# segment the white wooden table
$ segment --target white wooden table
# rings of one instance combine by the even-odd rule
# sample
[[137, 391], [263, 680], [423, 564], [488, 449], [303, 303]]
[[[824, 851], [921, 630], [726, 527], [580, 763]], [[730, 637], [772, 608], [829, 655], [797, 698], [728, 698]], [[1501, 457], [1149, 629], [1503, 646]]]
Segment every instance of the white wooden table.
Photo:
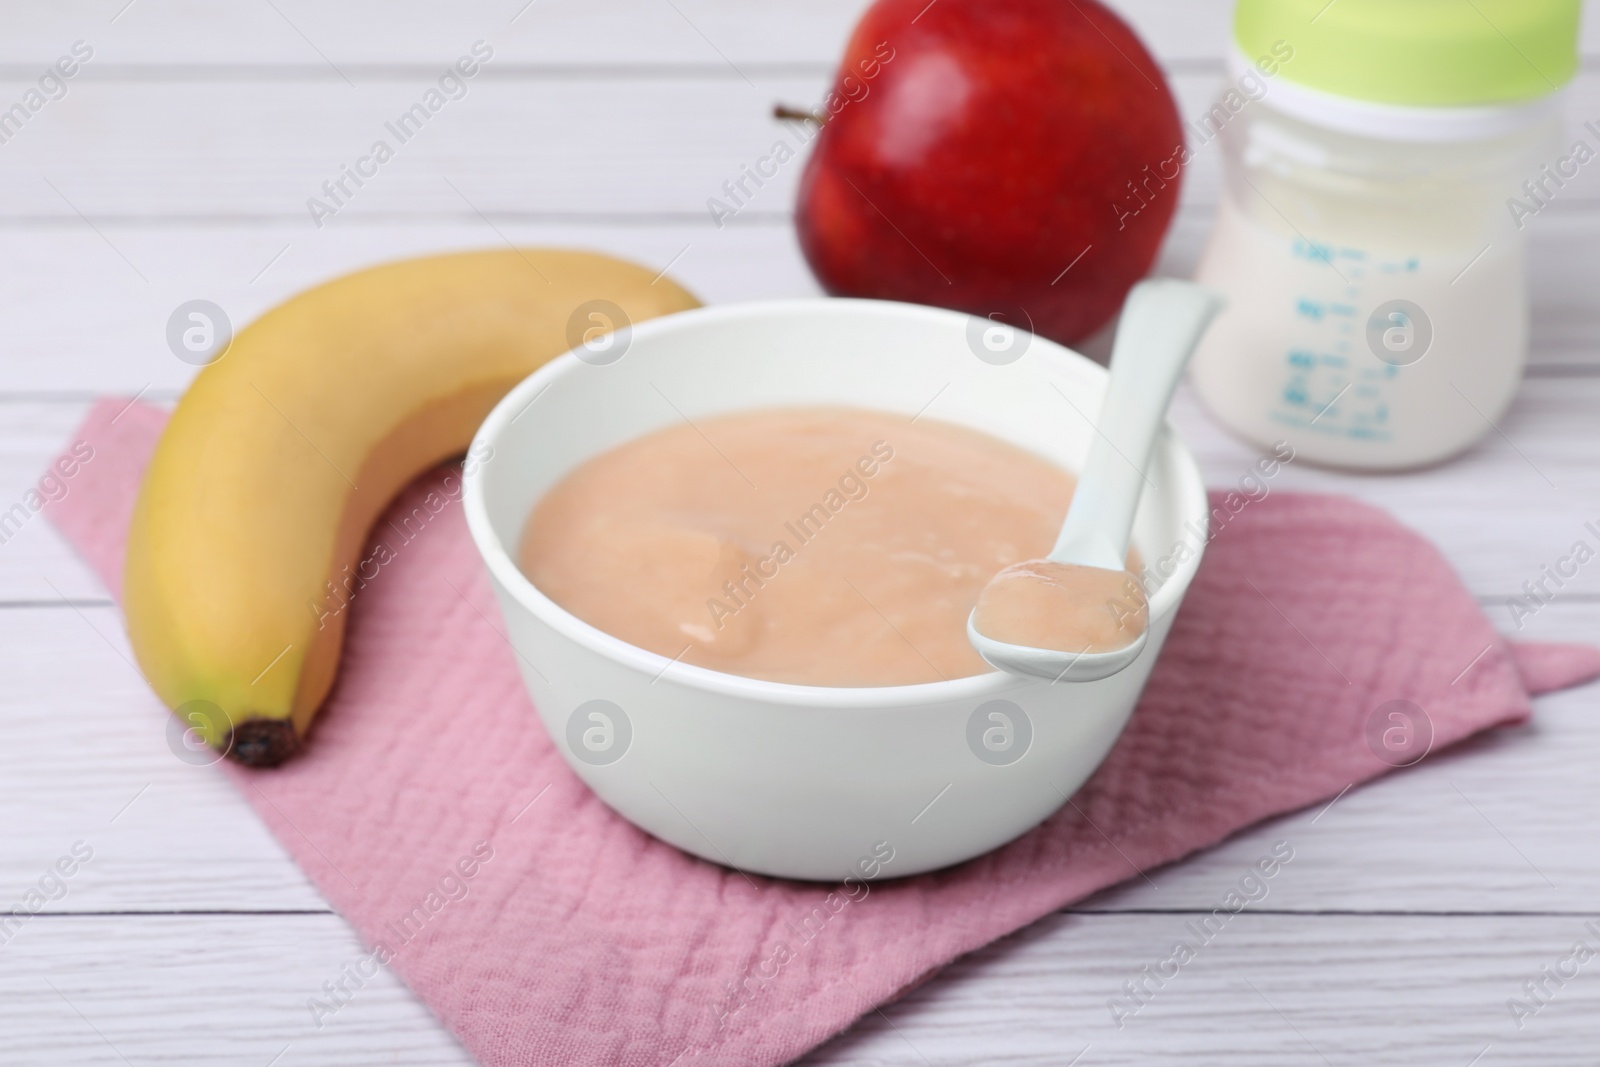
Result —
[[[173, 399], [193, 372], [163, 342], [167, 315], [188, 298], [215, 300], [240, 326], [296, 289], [354, 267], [402, 255], [512, 241], [593, 246], [671, 269], [709, 302], [816, 293], [790, 228], [795, 162], [725, 229], [713, 226], [704, 201], [772, 143], [771, 104], [818, 101], [861, 0], [497, 0], [472, 3], [146, 0], [0, 3], [0, 107], [8, 107], [80, 39], [94, 56], [0, 151], [0, 510], [18, 500], [97, 395]], [[1600, 1061], [1600, 958], [1589, 962], [1518, 1029], [1506, 1002], [1557, 965], [1600, 913], [1600, 688], [1541, 698], [1533, 725], [1488, 736], [1342, 798], [1328, 810], [1293, 815], [1048, 919], [959, 963], [811, 1056], [813, 1064], [1593, 1064]], [[0, 903], [8, 908], [80, 839], [95, 851], [58, 899], [0, 946], [0, 1064], [460, 1064], [469, 1057], [410, 994], [388, 975], [319, 1030], [305, 1003], [361, 947], [218, 773], [175, 760], [164, 742], [164, 713], [123, 658], [127, 649], [110, 596], [40, 517], [0, 548]], [[1469, 456], [1437, 470], [1395, 478], [1352, 478], [1292, 467], [1279, 484], [1353, 494], [1385, 506], [1440, 545], [1502, 629], [1514, 629], [1504, 602], [1600, 518], [1600, 168], [1589, 168], [1532, 222], [1535, 363], [1515, 407]], [[1120, 4], [1167, 67], [1187, 118], [1200, 115], [1221, 74], [1227, 12], [1222, 0], [1125, 0]], [[1280, 838], [1294, 843], [1296, 860], [1157, 998], [1119, 1030], [1105, 1005]], [[483, 72], [326, 225], [315, 227], [305, 204], [478, 39], [495, 49]], [[1216, 202], [1219, 170], [1214, 145], [1193, 166], [1162, 270], [1191, 268]], [[1600, 565], [1585, 570], [1520, 636], [1600, 642]], [[1215, 485], [1234, 482], [1251, 458], [1182, 396], [1176, 416]], [[1600, 117], [1600, 36], [1591, 28], [1570, 111], [1576, 120]]]

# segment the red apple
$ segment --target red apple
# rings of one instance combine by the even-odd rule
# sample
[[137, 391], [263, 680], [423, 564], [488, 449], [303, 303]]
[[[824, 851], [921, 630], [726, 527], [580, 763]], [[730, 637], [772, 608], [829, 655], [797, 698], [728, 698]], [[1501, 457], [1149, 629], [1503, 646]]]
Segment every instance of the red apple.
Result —
[[1085, 338], [1115, 315], [1130, 287], [1149, 270], [1178, 201], [1184, 139], [1173, 97], [1152, 57], [1122, 19], [1094, 0], [880, 0], [867, 11], [852, 36], [803, 177], [796, 211], [800, 243], [813, 271], [829, 293], [927, 303], [992, 316], [1068, 344]]

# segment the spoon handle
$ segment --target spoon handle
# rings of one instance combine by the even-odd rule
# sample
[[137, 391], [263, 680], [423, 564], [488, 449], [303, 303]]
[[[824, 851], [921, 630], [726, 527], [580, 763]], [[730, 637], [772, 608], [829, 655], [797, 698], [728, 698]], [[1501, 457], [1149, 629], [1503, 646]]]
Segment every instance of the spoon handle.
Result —
[[1049, 558], [1054, 561], [1118, 570], [1124, 567], [1135, 513], [1145, 484], [1145, 469], [1178, 380], [1203, 331], [1223, 305], [1222, 297], [1204, 286], [1171, 278], [1142, 281], [1131, 290], [1123, 309], [1111, 357], [1109, 382], [1088, 454], [1062, 530]]

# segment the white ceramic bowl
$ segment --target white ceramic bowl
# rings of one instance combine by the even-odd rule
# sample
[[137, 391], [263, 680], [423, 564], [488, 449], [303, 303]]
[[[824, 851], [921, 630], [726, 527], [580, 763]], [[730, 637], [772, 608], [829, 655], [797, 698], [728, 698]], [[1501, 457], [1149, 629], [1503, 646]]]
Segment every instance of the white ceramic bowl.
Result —
[[[1148, 564], [1184, 555], [1152, 596], [1149, 645], [1131, 668], [1099, 682], [1049, 684], [996, 672], [932, 684], [870, 688], [811, 687], [756, 680], [674, 662], [596, 630], [556, 605], [520, 573], [513, 556], [529, 509], [558, 480], [589, 457], [656, 429], [727, 412], [796, 405], [856, 406], [944, 420], [977, 428], [1076, 470], [1086, 453], [1107, 375], [1102, 366], [1040, 337], [983, 334], [993, 325], [952, 311], [884, 302], [831, 299], [714, 306], [634, 326], [623, 356], [604, 366], [564, 354], [515, 387], [480, 427], [472, 455], [489, 457], [465, 477], [466, 513], [473, 538], [483, 555], [531, 696], [548, 733], [578, 775], [612, 808], [654, 836], [711, 861], [771, 875], [820, 880], [905, 876], [966, 860], [1021, 835], [1063, 805], [1105, 757], [1129, 717], [1199, 562], [1209, 509], [1194, 459], [1170, 428], [1156, 446], [1133, 537]], [[1022, 356], [1000, 366], [994, 350], [1008, 347]]]

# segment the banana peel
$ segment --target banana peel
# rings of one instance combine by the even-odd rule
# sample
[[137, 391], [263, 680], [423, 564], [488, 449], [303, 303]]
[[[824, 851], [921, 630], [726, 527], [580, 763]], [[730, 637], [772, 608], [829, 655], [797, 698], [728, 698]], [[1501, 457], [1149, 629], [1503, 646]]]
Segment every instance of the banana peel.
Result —
[[123, 594], [128, 633], [141, 670], [160, 698], [210, 744], [248, 766], [273, 766], [299, 750], [336, 676], [348, 612], [319, 610], [358, 558], [375, 520], [403, 486], [421, 473], [466, 450], [482, 418], [509, 389], [550, 359], [569, 350], [592, 322], [619, 325], [584, 313], [599, 300], [615, 305], [631, 323], [698, 306], [690, 292], [643, 267], [591, 252], [531, 249], [441, 255], [392, 263], [348, 275], [299, 294], [242, 330], [222, 357], [204, 368], [176, 406], [144, 477], [129, 532]]

